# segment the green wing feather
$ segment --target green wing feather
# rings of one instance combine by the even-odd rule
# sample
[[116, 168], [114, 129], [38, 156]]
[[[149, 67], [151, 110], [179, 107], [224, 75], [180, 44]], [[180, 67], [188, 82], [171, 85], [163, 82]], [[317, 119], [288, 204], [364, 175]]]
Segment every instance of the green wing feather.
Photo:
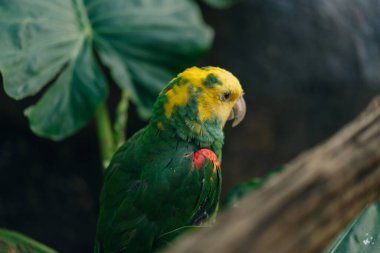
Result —
[[161, 247], [191, 226], [200, 224], [215, 212], [220, 194], [221, 182], [220, 172], [214, 173], [212, 162], [206, 159], [201, 168], [195, 167], [192, 160], [194, 152], [200, 148], [195, 145], [175, 138], [170, 132], [163, 132], [147, 127], [136, 134], [116, 152], [106, 173], [100, 199], [100, 212], [97, 227], [97, 240], [94, 252], [150, 252], [154, 249]]

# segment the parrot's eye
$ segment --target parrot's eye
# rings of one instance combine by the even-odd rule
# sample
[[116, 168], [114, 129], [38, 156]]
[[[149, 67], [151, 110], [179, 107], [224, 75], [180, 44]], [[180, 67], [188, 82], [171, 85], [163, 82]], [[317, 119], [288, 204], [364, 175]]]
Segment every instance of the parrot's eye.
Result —
[[228, 101], [229, 100], [231, 96], [231, 92], [224, 92], [221, 97], [221, 101]]

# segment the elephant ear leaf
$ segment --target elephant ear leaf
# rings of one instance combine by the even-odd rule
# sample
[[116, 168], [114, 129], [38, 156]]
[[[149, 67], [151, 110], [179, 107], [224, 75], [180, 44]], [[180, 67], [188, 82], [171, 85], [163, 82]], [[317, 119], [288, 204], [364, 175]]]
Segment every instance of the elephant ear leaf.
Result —
[[105, 68], [109, 70], [110, 76], [117, 85], [128, 94], [130, 98], [136, 105], [142, 117], [148, 117], [153, 103], [158, 93], [174, 74], [191, 65], [209, 48], [212, 40], [212, 30], [203, 23], [198, 7], [191, 0], [136, 0], [132, 1], [118, 0], [16, 0], [12, 1], [0, 0], [0, 69], [6, 94], [15, 99], [21, 99], [43, 93], [38, 102], [26, 109], [25, 113], [29, 120], [31, 128], [36, 134], [56, 140], [62, 139], [74, 133], [84, 126], [93, 116], [96, 109], [106, 99], [108, 90], [106, 81], [108, 77]]
[[58, 252], [26, 236], [19, 233], [3, 229], [0, 229], [0, 252], [3, 253], [56, 253]]
[[380, 252], [380, 202], [372, 204], [363, 211], [335, 240], [323, 253], [376, 253]]

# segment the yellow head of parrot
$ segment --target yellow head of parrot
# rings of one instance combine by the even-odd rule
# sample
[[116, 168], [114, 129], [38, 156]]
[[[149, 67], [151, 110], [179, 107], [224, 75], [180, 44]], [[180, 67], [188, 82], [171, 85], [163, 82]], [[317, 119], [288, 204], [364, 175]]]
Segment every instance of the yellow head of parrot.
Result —
[[244, 117], [246, 110], [245, 102], [243, 98], [243, 90], [238, 79], [228, 71], [218, 67], [204, 67], [202, 68], [194, 67], [187, 69], [172, 80], [173, 85], [169, 85], [163, 92], [167, 100], [164, 106], [164, 113], [167, 118], [171, 117], [175, 108], [186, 107], [192, 106], [190, 101], [196, 97], [196, 111], [197, 115], [193, 115], [200, 121], [200, 123], [217, 120], [222, 128], [228, 120], [233, 120], [233, 127], [241, 122]]

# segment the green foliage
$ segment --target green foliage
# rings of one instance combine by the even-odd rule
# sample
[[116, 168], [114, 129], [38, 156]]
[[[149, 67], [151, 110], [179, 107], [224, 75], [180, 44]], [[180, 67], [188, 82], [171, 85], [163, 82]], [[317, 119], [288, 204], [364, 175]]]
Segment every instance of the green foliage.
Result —
[[203, 1], [213, 7], [220, 8], [226, 8], [230, 6], [236, 2], [240, 0], [205, 0]]
[[360, 216], [345, 229], [330, 246], [324, 253], [376, 253], [380, 252], [380, 201], [371, 205], [362, 212]]
[[234, 203], [248, 194], [255, 191], [259, 189], [273, 176], [281, 172], [285, 167], [285, 165], [281, 165], [272, 170], [271, 172], [266, 175], [262, 177], [254, 178], [244, 183], [238, 185], [231, 189], [227, 194], [223, 201], [222, 206], [223, 208], [228, 207], [230, 207], [234, 205]]
[[34, 240], [19, 233], [3, 229], [0, 229], [0, 253], [57, 253], [56, 251]]
[[126, 91], [131, 101], [135, 103], [141, 116], [148, 117], [153, 103], [158, 93], [174, 74], [193, 63], [209, 48], [212, 38], [212, 30], [203, 23], [198, 7], [190, 0], [78, 0], [16, 0], [12, 1], [0, 0], [0, 68], [6, 93], [14, 99], [20, 99], [37, 94], [45, 87], [44, 94], [36, 104], [26, 109], [25, 113], [28, 118], [32, 129], [36, 134], [56, 140], [62, 139], [74, 133], [86, 124], [93, 116], [96, 109], [107, 98], [107, 89], [105, 68], [109, 69], [111, 78], [122, 90]]

